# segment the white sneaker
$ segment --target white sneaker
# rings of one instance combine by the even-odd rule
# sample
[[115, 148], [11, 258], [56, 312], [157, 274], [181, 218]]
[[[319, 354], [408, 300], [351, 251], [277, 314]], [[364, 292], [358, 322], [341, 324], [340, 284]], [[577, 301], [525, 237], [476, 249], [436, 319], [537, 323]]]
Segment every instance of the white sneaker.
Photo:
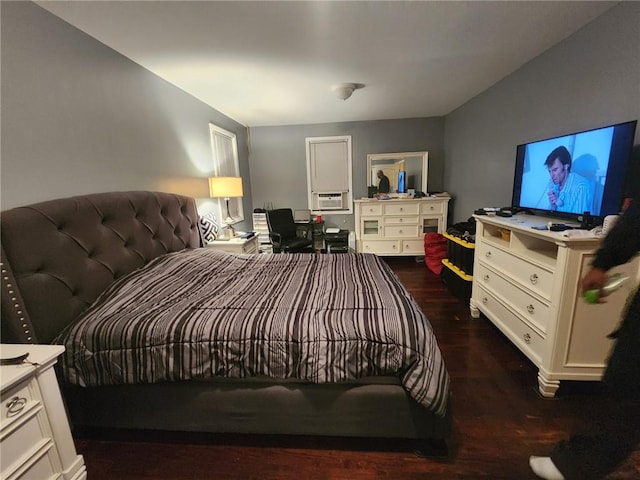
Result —
[[565, 480], [564, 477], [554, 464], [550, 457], [541, 457], [531, 456], [529, 460], [529, 464], [533, 472], [539, 477], [546, 480]]

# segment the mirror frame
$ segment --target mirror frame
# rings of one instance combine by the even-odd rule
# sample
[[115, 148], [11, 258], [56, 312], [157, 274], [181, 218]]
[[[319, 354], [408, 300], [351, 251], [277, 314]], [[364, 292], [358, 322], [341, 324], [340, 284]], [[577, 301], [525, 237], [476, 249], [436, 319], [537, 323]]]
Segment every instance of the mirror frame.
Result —
[[376, 186], [378, 185], [376, 174], [380, 165], [393, 165], [404, 160], [405, 161], [413, 157], [417, 157], [421, 160], [422, 178], [420, 191], [427, 194], [428, 166], [428, 151], [421, 151], [419, 152], [385, 153], [377, 154], [367, 154], [367, 178], [368, 186]]

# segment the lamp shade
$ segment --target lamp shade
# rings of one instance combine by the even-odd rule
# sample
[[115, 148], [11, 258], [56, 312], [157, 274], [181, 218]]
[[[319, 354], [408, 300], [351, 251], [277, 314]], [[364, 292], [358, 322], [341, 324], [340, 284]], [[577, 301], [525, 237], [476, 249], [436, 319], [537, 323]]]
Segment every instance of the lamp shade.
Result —
[[209, 177], [209, 189], [210, 197], [214, 198], [218, 197], [222, 198], [239, 197], [243, 197], [242, 178], [240, 177]]

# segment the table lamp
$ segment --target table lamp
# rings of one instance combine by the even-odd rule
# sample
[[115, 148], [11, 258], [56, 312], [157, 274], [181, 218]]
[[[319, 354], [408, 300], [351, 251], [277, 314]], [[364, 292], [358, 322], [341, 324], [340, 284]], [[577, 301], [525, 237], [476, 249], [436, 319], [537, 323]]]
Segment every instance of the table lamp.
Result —
[[242, 177], [209, 177], [209, 189], [210, 197], [215, 198], [224, 198], [226, 203], [227, 216], [224, 221], [227, 229], [227, 238], [232, 238], [236, 235], [232, 225], [233, 221], [234, 221], [230, 213], [229, 204], [229, 199], [232, 197], [243, 197], [242, 181]]

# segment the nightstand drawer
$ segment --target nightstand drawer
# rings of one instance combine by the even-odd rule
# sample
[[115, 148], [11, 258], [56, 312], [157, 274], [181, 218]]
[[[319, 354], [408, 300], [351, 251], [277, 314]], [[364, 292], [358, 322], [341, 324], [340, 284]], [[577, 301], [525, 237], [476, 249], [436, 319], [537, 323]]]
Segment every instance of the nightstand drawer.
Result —
[[[57, 480], [63, 478], [56, 473], [58, 469], [52, 442], [45, 444], [27, 461], [13, 472], [11, 472], [11, 476], [17, 480], [47, 480], [45, 479]], [[3, 471], [3, 478], [7, 478]]]
[[22, 417], [28, 414], [34, 408], [40, 404], [39, 400], [33, 396], [29, 381], [19, 384], [3, 393], [0, 397], [1, 407], [0, 431], [4, 437], [5, 432], [15, 423], [20, 422]]
[[52, 440], [42, 428], [43, 419], [38, 417], [42, 409], [39, 405], [38, 407], [29, 411], [20, 423], [19, 428], [10, 428], [2, 438], [2, 448], [0, 452], [0, 463], [2, 466], [2, 478], [6, 478], [7, 474], [15, 470], [28, 459], [34, 456], [38, 451], [42, 449], [48, 444], [52, 444]]

